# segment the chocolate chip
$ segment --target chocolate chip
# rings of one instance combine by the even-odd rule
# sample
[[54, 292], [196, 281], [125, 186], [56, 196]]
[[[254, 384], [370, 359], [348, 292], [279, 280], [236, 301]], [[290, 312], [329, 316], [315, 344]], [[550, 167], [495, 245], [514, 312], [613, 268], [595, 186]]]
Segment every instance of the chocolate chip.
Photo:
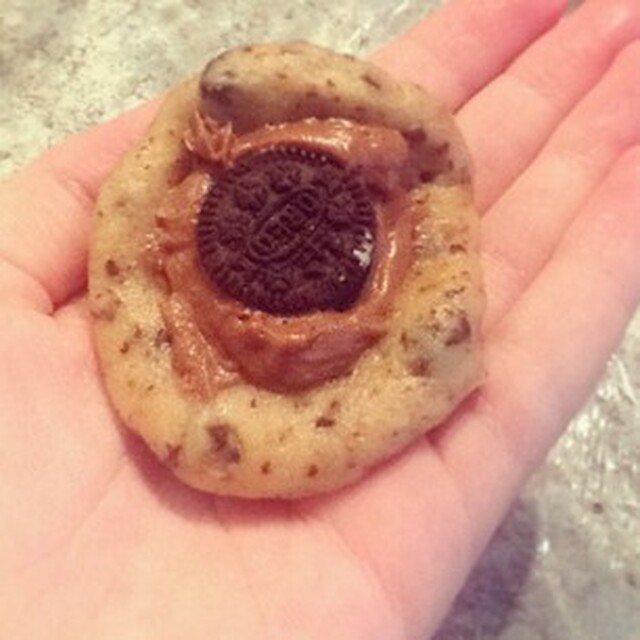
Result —
[[329, 404], [315, 422], [315, 427], [321, 429], [333, 428], [337, 422], [337, 413], [339, 412], [341, 404], [339, 400], [333, 399]]
[[291, 145], [244, 155], [208, 192], [198, 218], [197, 229], [197, 244], [200, 263], [208, 277], [228, 295], [251, 308], [282, 316], [291, 316], [326, 310], [345, 311], [357, 301], [370, 271], [375, 235], [375, 211], [368, 192], [360, 176], [347, 170], [332, 156]]
[[164, 328], [159, 328], [156, 332], [154, 339], [154, 346], [159, 349], [161, 349], [171, 344], [171, 337], [168, 331]]
[[128, 353], [130, 349], [130, 342], [126, 339], [121, 345], [119, 350], [122, 355], [123, 353], [123, 355]]
[[240, 462], [241, 458], [241, 450], [240, 443], [235, 432], [230, 425], [223, 423], [208, 426], [207, 430], [210, 441], [210, 451], [215, 458], [226, 464], [236, 464]]
[[318, 417], [315, 423], [316, 428], [330, 428], [334, 426], [337, 421], [333, 418], [323, 415]]
[[277, 439], [279, 444], [284, 444], [291, 439], [291, 437], [293, 434], [293, 428], [290, 426], [283, 431], [279, 433], [278, 434]]
[[104, 269], [109, 277], [115, 278], [120, 275], [120, 268], [117, 263], [113, 258], [109, 258], [104, 264]]
[[409, 351], [410, 349], [414, 347], [416, 342], [415, 339], [411, 338], [406, 331], [402, 331], [400, 337], [400, 342], [401, 346], [405, 352]]
[[174, 468], [178, 465], [180, 456], [182, 449], [182, 445], [177, 445], [167, 444], [165, 453], [164, 462], [170, 467]]
[[402, 135], [407, 142], [411, 144], [424, 144], [427, 140], [427, 134], [422, 127], [414, 127], [416, 128], [409, 129], [402, 131]]
[[410, 374], [417, 377], [428, 377], [430, 373], [431, 367], [429, 360], [425, 358], [420, 357], [413, 360], [408, 363], [408, 369]]
[[268, 461], [261, 465], [261, 474], [266, 475], [270, 474], [271, 470], [271, 463]]
[[91, 316], [99, 320], [110, 321], [114, 320], [122, 303], [122, 302], [118, 295], [111, 289], [108, 289], [97, 294], [90, 305], [90, 312]]
[[362, 80], [367, 84], [376, 90], [380, 90], [382, 87], [381, 83], [379, 82], [368, 73], [366, 73], [362, 75]]
[[444, 295], [448, 300], [452, 300], [462, 294], [466, 291], [466, 287], [462, 286], [458, 286], [450, 289], [446, 291]]
[[464, 312], [461, 312], [456, 318], [453, 325], [450, 328], [444, 342], [446, 346], [452, 346], [457, 345], [469, 340], [471, 333], [471, 327], [468, 318]]
[[318, 474], [319, 470], [318, 466], [314, 464], [313, 464], [308, 467], [307, 474], [307, 476], [311, 478], [316, 476]]

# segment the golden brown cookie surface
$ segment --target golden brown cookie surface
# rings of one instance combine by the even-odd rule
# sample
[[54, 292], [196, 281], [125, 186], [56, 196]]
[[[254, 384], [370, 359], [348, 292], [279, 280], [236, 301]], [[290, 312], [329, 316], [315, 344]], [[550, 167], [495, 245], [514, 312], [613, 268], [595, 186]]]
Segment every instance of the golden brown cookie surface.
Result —
[[[121, 417], [183, 481], [208, 491], [253, 497], [306, 495], [342, 486], [443, 420], [480, 381], [479, 330], [482, 299], [468, 164], [464, 146], [449, 114], [418, 88], [397, 82], [372, 65], [302, 43], [256, 46], [226, 53], [209, 63], [200, 82], [187, 82], [171, 92], [142, 144], [127, 156], [101, 191], [90, 263], [90, 297], [98, 352], [108, 390]], [[363, 272], [340, 304], [318, 303], [287, 307], [290, 285], [273, 284], [280, 260], [293, 260], [296, 287], [312, 272], [322, 293], [335, 276], [327, 261], [308, 259], [322, 238], [309, 242], [326, 225], [325, 217], [353, 230], [348, 240], [332, 240], [337, 255], [358, 256]], [[330, 180], [310, 161], [298, 165], [270, 158], [267, 188], [243, 164], [266, 164], [263, 154], [286, 148], [328, 158]], [[204, 203], [213, 198], [208, 234], [198, 251], [198, 226]], [[235, 273], [264, 279], [261, 289], [245, 287]], [[357, 229], [341, 219], [341, 211], [361, 211]], [[273, 287], [267, 302], [254, 302], [263, 288]], [[217, 254], [235, 259], [232, 276]], [[229, 234], [229, 228], [243, 223], [248, 234]], [[300, 226], [306, 241], [290, 233]], [[375, 235], [371, 256], [364, 250]], [[194, 125], [194, 113], [199, 105], [201, 118]]]

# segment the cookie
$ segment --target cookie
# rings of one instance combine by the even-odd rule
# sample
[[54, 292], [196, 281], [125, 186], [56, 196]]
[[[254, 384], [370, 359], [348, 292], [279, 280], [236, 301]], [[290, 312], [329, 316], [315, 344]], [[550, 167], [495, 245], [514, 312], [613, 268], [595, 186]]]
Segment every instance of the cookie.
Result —
[[482, 382], [480, 332], [483, 298], [477, 243], [478, 218], [473, 206], [469, 161], [465, 146], [450, 114], [420, 87], [398, 81], [369, 63], [302, 42], [250, 46], [225, 52], [211, 61], [200, 76], [172, 89], [143, 141], [127, 155], [103, 186], [98, 200], [89, 263], [89, 293], [96, 348], [108, 393], [120, 417], [181, 480], [204, 491], [247, 497], [301, 497], [331, 490], [349, 484], [447, 418], [459, 403]]
[[[371, 264], [375, 211], [364, 184], [350, 175], [330, 156], [292, 146], [281, 146], [274, 149], [241, 158], [207, 194], [199, 214], [196, 237], [202, 267], [226, 293], [249, 307], [282, 316], [329, 310], [344, 310], [354, 304], [364, 286]], [[247, 234], [248, 238], [239, 243], [235, 239]]]

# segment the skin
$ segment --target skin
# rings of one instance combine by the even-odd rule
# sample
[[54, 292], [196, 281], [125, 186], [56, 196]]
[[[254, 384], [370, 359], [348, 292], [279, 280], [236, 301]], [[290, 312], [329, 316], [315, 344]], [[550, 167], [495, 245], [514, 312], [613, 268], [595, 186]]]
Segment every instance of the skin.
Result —
[[640, 83], [640, 6], [636, 0], [590, 0], [558, 25], [565, 0], [455, 0], [375, 56], [388, 69], [425, 84], [455, 110], [477, 166], [477, 200], [483, 213], [483, 254], [489, 302], [485, 326], [487, 383], [444, 425], [354, 487], [329, 496], [301, 502], [246, 502], [201, 495], [175, 482], [118, 423], [108, 405], [93, 356], [84, 301], [87, 242], [95, 193], [123, 151], [139, 138], [157, 106], [153, 104], [62, 143], [0, 186], [0, 487], [0, 637], [18, 639], [248, 638], [424, 639], [434, 632], [508, 507], [594, 387], [640, 299]]

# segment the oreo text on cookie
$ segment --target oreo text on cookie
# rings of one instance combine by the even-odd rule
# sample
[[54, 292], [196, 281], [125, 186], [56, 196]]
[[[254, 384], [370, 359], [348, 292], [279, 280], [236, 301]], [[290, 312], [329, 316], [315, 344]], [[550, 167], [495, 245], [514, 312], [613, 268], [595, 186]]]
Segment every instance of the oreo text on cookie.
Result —
[[200, 263], [206, 274], [223, 292], [251, 308], [281, 316], [301, 315], [319, 311], [345, 311], [355, 304], [366, 283], [371, 267], [375, 237], [375, 210], [366, 186], [356, 173], [347, 171], [338, 160], [328, 155], [296, 146], [288, 145], [242, 156], [211, 188], [200, 211], [197, 226], [197, 245]]

